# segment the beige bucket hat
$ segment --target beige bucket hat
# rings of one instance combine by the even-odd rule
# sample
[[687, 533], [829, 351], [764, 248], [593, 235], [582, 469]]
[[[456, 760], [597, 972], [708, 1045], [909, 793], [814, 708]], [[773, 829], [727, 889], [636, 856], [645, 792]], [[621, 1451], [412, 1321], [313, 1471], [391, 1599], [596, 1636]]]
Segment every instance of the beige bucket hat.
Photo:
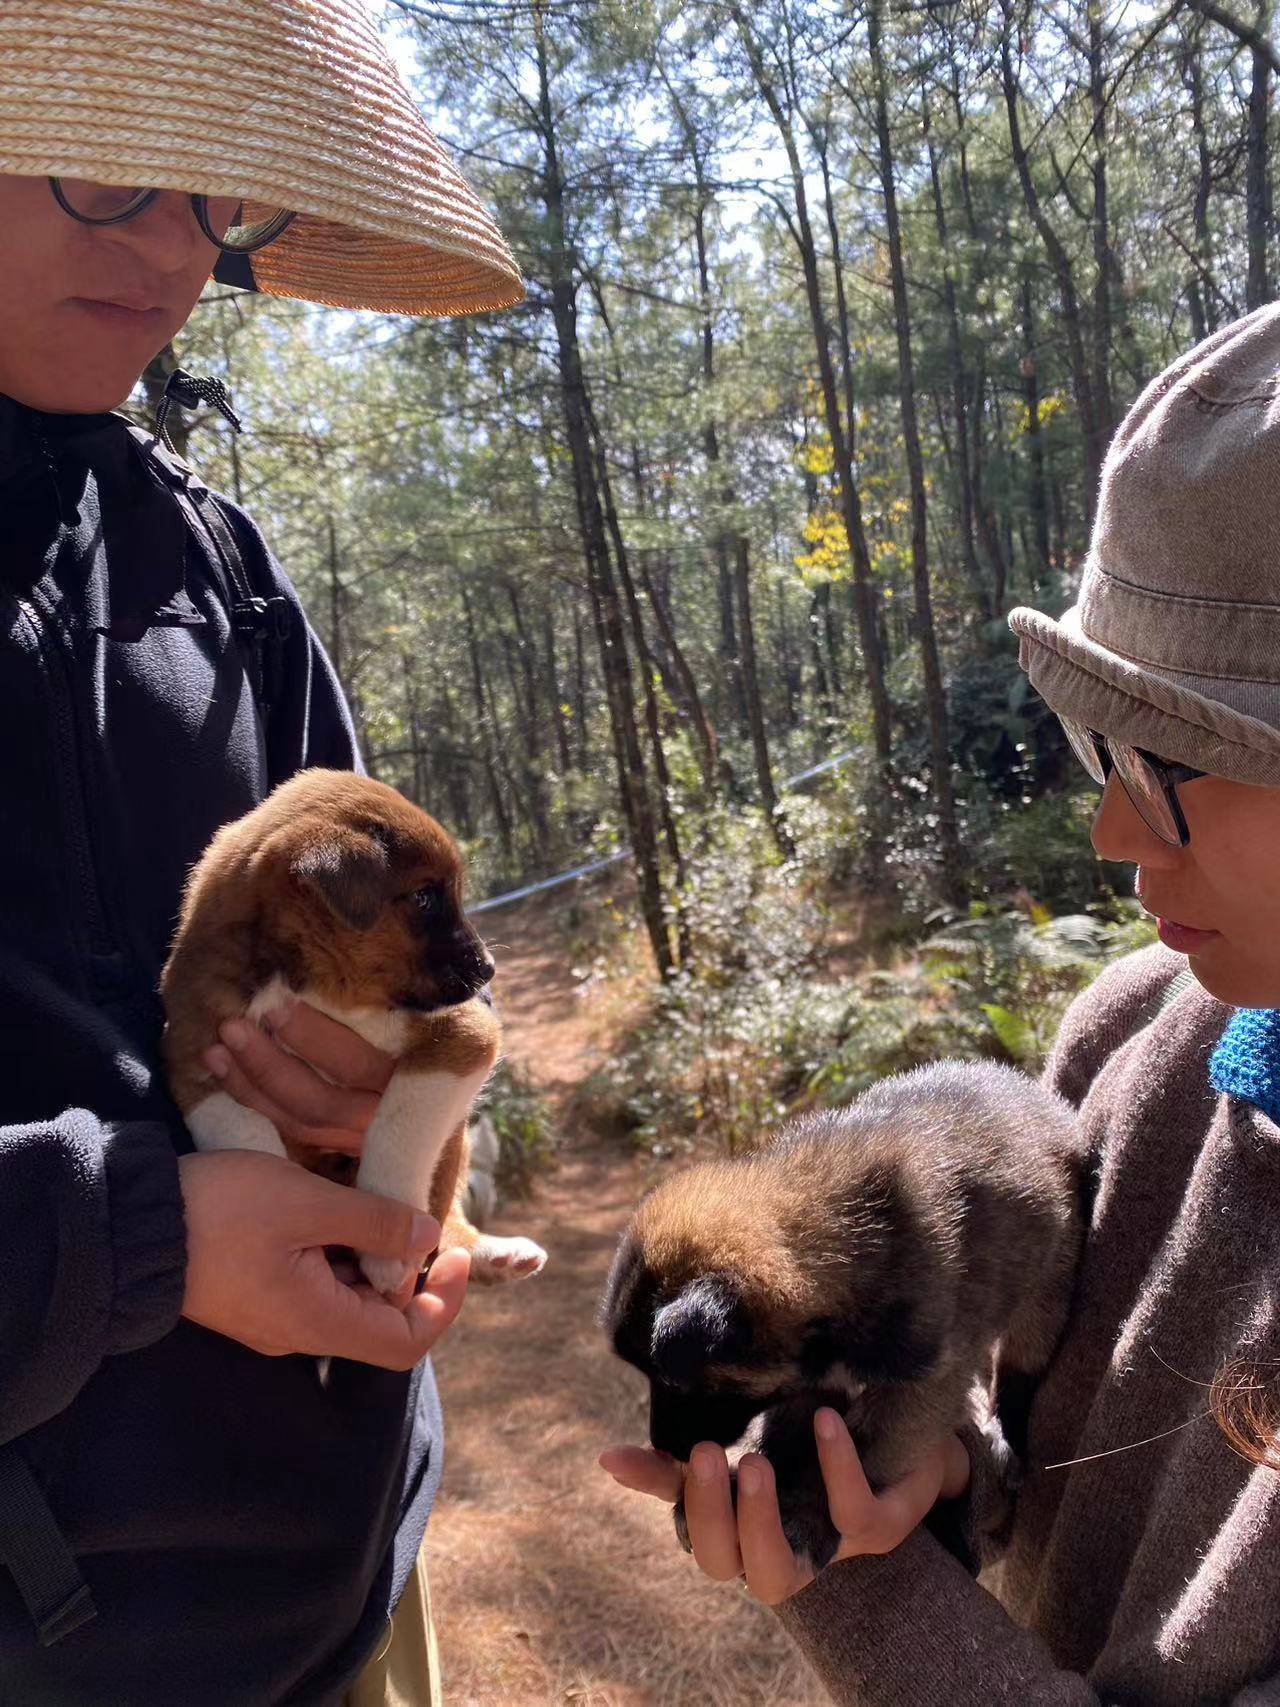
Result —
[[1280, 786], [1280, 305], [1271, 305], [1223, 329], [1182, 358], [1146, 388], [1118, 429], [1106, 458], [1093, 537], [1076, 604], [1057, 620], [1023, 606], [1008, 618], [1020, 641], [1020, 663], [1052, 710], [1166, 758], [1242, 782]]
[[511, 306], [523, 297], [519, 272], [499, 231], [424, 122], [360, 0], [0, 0], [0, 171], [227, 196], [295, 211], [299, 215], [276, 241], [247, 258], [258, 290], [342, 307], [442, 317]]

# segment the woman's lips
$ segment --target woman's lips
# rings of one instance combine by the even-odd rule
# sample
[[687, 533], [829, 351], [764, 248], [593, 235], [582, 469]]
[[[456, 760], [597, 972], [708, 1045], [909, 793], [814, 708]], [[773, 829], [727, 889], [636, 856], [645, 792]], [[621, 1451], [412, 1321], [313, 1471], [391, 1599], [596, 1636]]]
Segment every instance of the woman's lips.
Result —
[[1156, 922], [1160, 941], [1177, 953], [1194, 954], [1211, 940], [1220, 935], [1218, 931], [1201, 929], [1180, 924], [1158, 916]]
[[119, 302], [78, 297], [69, 299], [71, 306], [88, 315], [100, 325], [118, 330], [149, 331], [164, 322], [166, 312], [160, 307], [138, 307]]

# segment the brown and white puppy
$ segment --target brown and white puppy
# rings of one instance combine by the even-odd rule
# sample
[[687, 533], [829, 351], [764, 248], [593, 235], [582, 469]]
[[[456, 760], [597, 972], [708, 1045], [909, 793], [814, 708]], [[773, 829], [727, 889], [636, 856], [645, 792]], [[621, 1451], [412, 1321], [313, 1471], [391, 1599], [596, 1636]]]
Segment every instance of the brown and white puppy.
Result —
[[[334, 1172], [315, 1156], [292, 1151], [269, 1118], [236, 1102], [212, 1079], [199, 1058], [229, 1017], [259, 1020], [287, 997], [302, 999], [396, 1058], [396, 1067], [366, 1134], [354, 1184], [430, 1211], [446, 1229], [441, 1243], [467, 1247], [478, 1279], [497, 1279], [537, 1272], [546, 1255], [533, 1241], [484, 1236], [468, 1223], [455, 1199], [466, 1178], [466, 1116], [498, 1057], [501, 1030], [490, 1005], [478, 998], [494, 971], [493, 961], [462, 910], [460, 855], [441, 826], [389, 786], [350, 773], [314, 769], [292, 777], [252, 812], [220, 829], [188, 880], [175, 939], [160, 983], [167, 1016], [164, 1044], [171, 1090], [199, 1149], [254, 1148]], [[376, 1289], [390, 1295], [408, 1278], [402, 1263], [364, 1254], [360, 1266]]]
[[[843, 1111], [806, 1115], [751, 1155], [695, 1166], [666, 1180], [642, 1202], [622, 1240], [606, 1290], [602, 1316], [615, 1350], [650, 1379], [650, 1437], [655, 1447], [685, 1461], [699, 1440], [729, 1446], [748, 1433], [774, 1466], [784, 1527], [793, 1546], [816, 1569], [827, 1563], [837, 1546], [811, 1431], [815, 1410], [827, 1404], [845, 1415], [873, 1487], [895, 1482], [968, 1416], [974, 1383], [989, 1389], [997, 1347], [1003, 1369], [1033, 1375], [1044, 1368], [1065, 1322], [1082, 1229], [1077, 1197], [1081, 1150], [1073, 1112], [1062, 1100], [1017, 1072], [991, 1064], [945, 1063], [881, 1082]], [[676, 1530], [688, 1545], [679, 1507]]]

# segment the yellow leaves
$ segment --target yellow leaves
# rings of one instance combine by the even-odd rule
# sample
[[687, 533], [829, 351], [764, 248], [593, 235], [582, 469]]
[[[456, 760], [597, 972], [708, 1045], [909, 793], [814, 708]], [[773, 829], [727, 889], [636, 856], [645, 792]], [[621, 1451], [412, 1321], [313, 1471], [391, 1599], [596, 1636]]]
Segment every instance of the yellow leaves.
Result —
[[799, 457], [800, 465], [804, 472], [817, 477], [827, 476], [834, 472], [834, 452], [830, 440], [825, 437], [808, 440], [802, 447]]
[[[1038, 424], [1042, 428], [1071, 407], [1070, 399], [1062, 392], [1052, 392], [1039, 399], [1037, 411]], [[1021, 403], [1018, 408], [1014, 417], [1014, 435], [1019, 436], [1030, 432], [1030, 412], [1027, 404]]]
[[830, 507], [814, 511], [808, 518], [803, 529], [803, 537], [810, 550], [795, 556], [794, 563], [804, 576], [815, 580], [836, 579], [848, 566], [848, 542], [843, 520], [838, 511]]

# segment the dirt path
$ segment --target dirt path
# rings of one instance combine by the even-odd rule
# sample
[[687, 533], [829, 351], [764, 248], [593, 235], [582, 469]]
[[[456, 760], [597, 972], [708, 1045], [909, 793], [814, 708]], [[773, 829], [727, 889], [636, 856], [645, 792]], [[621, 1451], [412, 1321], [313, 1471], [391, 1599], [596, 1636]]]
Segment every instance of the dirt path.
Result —
[[[525, 1285], [474, 1293], [436, 1360], [448, 1425], [444, 1489], [428, 1530], [428, 1553], [448, 1707], [519, 1707], [568, 1702], [594, 1707], [808, 1707], [822, 1698], [769, 1613], [749, 1603], [740, 1588], [707, 1583], [675, 1545], [667, 1510], [623, 1493], [593, 1465], [599, 1447], [613, 1440], [644, 1438], [644, 1383], [607, 1353], [594, 1314], [619, 1230], [644, 1186], [640, 1163], [626, 1151], [580, 1131], [567, 1134], [561, 1166], [540, 1187], [534, 1201], [506, 1208], [493, 1228], [532, 1235], [551, 1252], [546, 1272]], [[545, 904], [501, 917], [498, 992], [507, 1029], [507, 1051], [537, 1078], [558, 1107], [586, 1074], [608, 1062], [608, 1041], [628, 1012], [627, 998], [575, 979], [568, 964], [565, 916]]]

